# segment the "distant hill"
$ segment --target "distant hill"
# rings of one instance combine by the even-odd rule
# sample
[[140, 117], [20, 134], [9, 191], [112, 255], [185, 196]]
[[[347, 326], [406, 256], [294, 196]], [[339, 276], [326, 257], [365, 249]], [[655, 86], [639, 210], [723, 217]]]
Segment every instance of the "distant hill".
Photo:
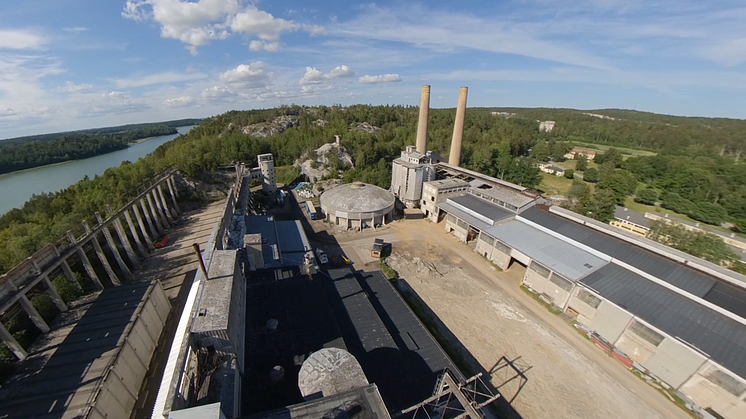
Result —
[[132, 143], [145, 138], [178, 133], [176, 127], [198, 124], [201, 120], [195, 119], [183, 119], [158, 123], [134, 124], [119, 126], [21, 137], [0, 141], [0, 174], [7, 173], [67, 161], [91, 157], [127, 148]]
[[110, 127], [95, 128], [89, 129], [44, 134], [11, 138], [0, 140], [0, 145], [19, 144], [34, 141], [47, 141], [56, 139], [74, 134], [88, 134], [101, 135], [119, 133], [127, 131], [140, 130], [144, 130], [159, 126], [164, 126], [174, 128], [183, 126], [198, 125], [203, 119], [193, 119], [184, 119], [160, 122], [150, 123], [132, 124]]
[[488, 111], [515, 115], [510, 117], [540, 120], [553, 120], [558, 122], [550, 135], [556, 139], [585, 141], [604, 144], [652, 150], [673, 149], [684, 149], [691, 146], [699, 146], [722, 153], [734, 154], [746, 149], [746, 120], [725, 118], [689, 117], [666, 115], [631, 110], [611, 109], [578, 110], [574, 109], [539, 108], [482, 108]]

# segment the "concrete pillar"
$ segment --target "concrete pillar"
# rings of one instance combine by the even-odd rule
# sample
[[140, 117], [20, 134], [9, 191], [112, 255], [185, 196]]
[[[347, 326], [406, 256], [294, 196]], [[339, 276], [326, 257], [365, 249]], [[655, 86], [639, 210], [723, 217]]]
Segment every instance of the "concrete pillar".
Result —
[[[124, 212], [125, 219], [128, 225], [130, 232], [134, 239], [139, 252], [143, 258], [147, 258], [149, 255], [147, 248], [143, 243], [132, 220], [129, 209]], [[135, 211], [137, 211], [136, 207], [133, 203], [132, 208]], [[144, 226], [140, 226], [142, 227], [144, 232]], [[146, 239], [147, 241], [147, 235], [145, 235]]]
[[28, 355], [26, 351], [10, 333], [0, 321], [0, 338], [20, 361], [22, 361], [26, 359]]
[[157, 233], [152, 223], [148, 217], [148, 213], [145, 208], [146, 204], [144, 199], [141, 199], [140, 202], [146, 220], [150, 228], [150, 234], [146, 229], [139, 211], [134, 204], [132, 208], [134, 212], [142, 233], [146, 241], [149, 250], [154, 250], [154, 237], [157, 237]]
[[60, 263], [60, 265], [64, 274], [68, 281], [74, 284], [78, 289], [82, 288], [80, 284], [77, 280], [70, 267], [66, 260], [63, 259]]
[[170, 225], [174, 225], [174, 218], [173, 218], [162, 190], [160, 182], [156, 187], [157, 192], [157, 196], [160, 200], [160, 204], [162, 205], [162, 209], [165, 214], [168, 221]]
[[[112, 268], [107, 259], [103, 250], [98, 242], [96, 235], [92, 234], [89, 238], [92, 245], [97, 256], [99, 260], [103, 266], [113, 285], [117, 286], [122, 285]], [[90, 233], [91, 231], [90, 227], [88, 226], [87, 222], [83, 221], [83, 224], [86, 231]]]
[[428, 129], [429, 113], [430, 91], [430, 85], [423, 85], [422, 88], [419, 115], [416, 144], [416, 151], [420, 153], [425, 154], [427, 150], [427, 141]]
[[173, 177], [169, 177], [166, 181], [170, 194], [173, 205], [173, 209], [176, 211], [176, 215], [179, 216], [182, 212], [178, 205], [176, 198], [178, 196], [174, 184]]
[[98, 290], [103, 290], [104, 288], [93, 267], [84, 251], [83, 252], [82, 245], [77, 244], [76, 240], [70, 231], [67, 231], [68, 238], [73, 245], [76, 246], [76, 250], [77, 254], [83, 265], [86, 272]]
[[[108, 226], [102, 226], [101, 231], [113, 255], [115, 260], [123, 273], [126, 279], [133, 280], [134, 278], [128, 266], [124, 261], [115, 242], [114, 241], [110, 230]], [[96, 211], [95, 216], [98, 221], [99, 225], [103, 224], [103, 220], [100, 214]]]
[[57, 307], [61, 312], [65, 312], [68, 308], [64, 301], [59, 294], [53, 284], [45, 274], [42, 280], [45, 284], [47, 288], [48, 293]]
[[128, 258], [135, 269], [140, 269], [141, 266], [140, 261], [135, 252], [125, 231], [120, 218], [116, 218], [113, 222], [115, 231], [118, 237], [124, 248]]
[[468, 89], [467, 87], [461, 87], [455, 122], [449, 158], [449, 164], [453, 166], [460, 166], [460, 162], [463, 136], [465, 112], [466, 108]]
[[49, 326], [35, 308], [25, 294], [22, 294], [18, 301], [20, 305], [27, 314], [32, 321], [36, 326], [40, 330], [44, 333], [48, 332], [51, 328]]
[[151, 218], [156, 227], [158, 231], [157, 237], [165, 233], [165, 228], [161, 221], [161, 215], [159, 215], [156, 207], [153, 202], [152, 194], [152, 190], [146, 194], [146, 197], [152, 218]]

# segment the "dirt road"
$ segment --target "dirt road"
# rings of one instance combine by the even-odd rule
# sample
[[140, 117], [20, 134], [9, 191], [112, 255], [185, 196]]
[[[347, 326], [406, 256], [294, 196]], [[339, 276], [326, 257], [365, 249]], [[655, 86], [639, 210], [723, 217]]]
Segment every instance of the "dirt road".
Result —
[[[490, 370], [501, 355], [515, 360], [527, 370], [528, 381], [512, 405], [526, 419], [541, 418], [677, 418], [686, 419], [690, 416], [595, 347], [559, 317], [549, 312], [518, 287], [525, 268], [517, 265], [506, 272], [500, 272], [469, 247], [444, 231], [442, 224], [436, 225], [424, 220], [404, 220], [390, 225], [386, 233], [393, 245], [393, 254], [388, 261], [420, 296], [485, 369]], [[341, 247], [351, 254], [363, 239], [347, 238], [340, 240]], [[515, 381], [500, 390], [508, 397], [518, 389]], [[502, 377], [496, 376], [492, 382], [498, 386]]]

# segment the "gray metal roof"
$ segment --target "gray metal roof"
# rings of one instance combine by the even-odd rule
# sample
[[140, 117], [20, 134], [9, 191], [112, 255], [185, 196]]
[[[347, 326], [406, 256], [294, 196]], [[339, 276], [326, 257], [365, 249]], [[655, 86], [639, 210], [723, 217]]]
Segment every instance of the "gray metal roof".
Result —
[[511, 247], [516, 249], [571, 281], [576, 281], [592, 272], [596, 271], [608, 262], [583, 250], [519, 221], [511, 221], [504, 224], [486, 229], [485, 232], [498, 239]]
[[616, 206], [615, 208], [614, 217], [620, 220], [625, 220], [635, 224], [647, 227], [650, 227], [652, 220], [648, 218], [646, 218], [644, 214], [621, 206]]
[[465, 212], [459, 208], [447, 202], [438, 205], [439, 209], [443, 210], [448, 214], [453, 215], [479, 230], [485, 230], [492, 226], [492, 225], [485, 222]]
[[[514, 213], [475, 196], [467, 194], [466, 195], [449, 198], [446, 200], [459, 205], [460, 205], [490, 220], [492, 226], [496, 222], [514, 215]], [[441, 209], [444, 205], [440, 205]]]
[[494, 198], [501, 201], [520, 208], [532, 202], [535, 198], [524, 195], [515, 190], [509, 189], [500, 185], [490, 185], [490, 184], [480, 180], [474, 180], [469, 183], [472, 188], [471, 193], [477, 193]]
[[679, 338], [711, 356], [713, 360], [742, 377], [746, 377], [746, 326], [690, 299], [655, 283], [618, 265], [612, 263], [605, 266], [580, 281], [599, 293], [599, 294], [666, 333]]
[[629, 264], [643, 271], [697, 296], [704, 297], [713, 287], [717, 280], [705, 274], [621, 240], [592, 229], [539, 208], [533, 207], [521, 213], [521, 216], [545, 227], [621, 261]]
[[453, 178], [449, 178], [447, 179], [443, 179], [432, 181], [425, 182], [425, 183], [433, 186], [438, 190], [451, 188], [458, 187], [467, 187], [469, 184], [465, 181], [461, 179]]

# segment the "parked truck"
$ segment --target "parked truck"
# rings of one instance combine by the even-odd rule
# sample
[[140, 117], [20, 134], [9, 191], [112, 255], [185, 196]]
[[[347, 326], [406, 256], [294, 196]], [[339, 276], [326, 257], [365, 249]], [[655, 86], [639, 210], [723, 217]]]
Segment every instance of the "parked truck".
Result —
[[311, 220], [316, 220], [317, 218], [317, 213], [316, 209], [314, 205], [311, 201], [305, 201], [305, 206]]

